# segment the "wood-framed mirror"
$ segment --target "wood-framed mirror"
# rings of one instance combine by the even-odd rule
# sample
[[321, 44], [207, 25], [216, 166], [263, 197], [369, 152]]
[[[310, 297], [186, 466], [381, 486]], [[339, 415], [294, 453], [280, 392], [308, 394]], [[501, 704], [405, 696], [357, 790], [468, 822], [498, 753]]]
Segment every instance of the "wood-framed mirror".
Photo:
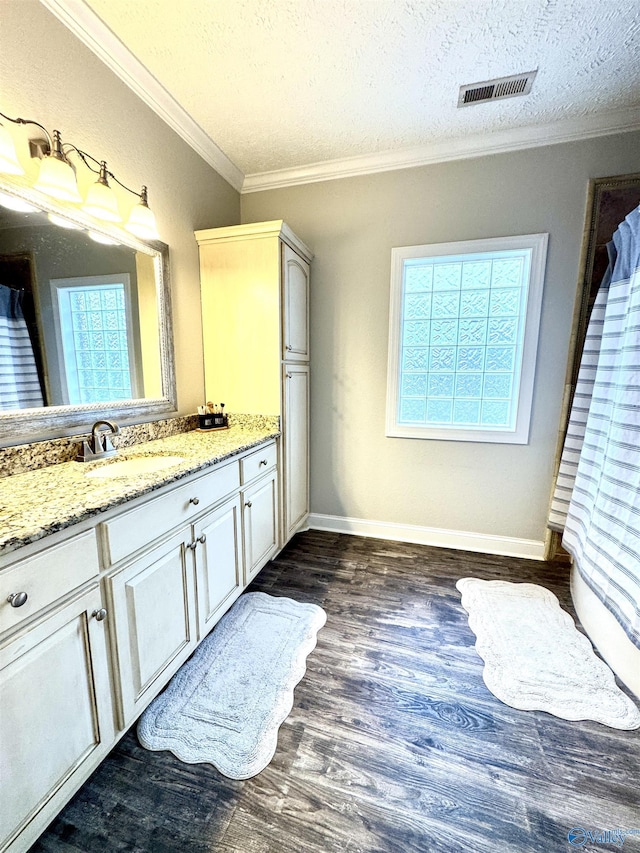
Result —
[[[26, 186], [0, 179], [0, 284], [7, 299], [20, 302], [36, 367], [40, 393], [22, 403], [20, 397], [12, 397], [8, 387], [20, 368], [9, 359], [0, 359], [0, 447], [87, 432], [94, 421], [106, 417], [128, 424], [168, 417], [176, 413], [176, 391], [171, 312], [169, 249], [163, 242], [145, 243], [119, 228], [97, 222], [78, 209], [64, 206]], [[32, 207], [30, 211], [10, 209], [26, 205]]]
[[[588, 186], [586, 214], [579, 268], [578, 284], [575, 303], [565, 385], [565, 392], [555, 462], [552, 494], [555, 487], [586, 335], [591, 312], [601, 283], [608, 266], [607, 246], [619, 225], [632, 210], [640, 204], [640, 174], [632, 174], [591, 179]], [[561, 546], [561, 533], [551, 529], [548, 533], [546, 552], [548, 559], [569, 559], [568, 555]]]

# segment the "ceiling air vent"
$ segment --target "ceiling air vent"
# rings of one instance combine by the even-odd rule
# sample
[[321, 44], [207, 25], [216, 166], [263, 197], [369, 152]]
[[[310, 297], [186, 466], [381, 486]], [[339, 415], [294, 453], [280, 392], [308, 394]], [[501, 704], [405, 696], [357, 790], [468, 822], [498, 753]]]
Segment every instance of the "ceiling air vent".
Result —
[[461, 86], [459, 92], [458, 107], [465, 106], [529, 94], [538, 69], [525, 73]]

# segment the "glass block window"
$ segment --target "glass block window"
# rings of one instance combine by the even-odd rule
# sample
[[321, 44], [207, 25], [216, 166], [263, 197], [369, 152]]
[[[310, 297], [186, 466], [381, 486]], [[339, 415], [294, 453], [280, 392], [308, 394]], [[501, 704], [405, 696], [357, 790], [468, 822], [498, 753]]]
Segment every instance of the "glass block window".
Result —
[[537, 235], [392, 249], [389, 367], [387, 410], [387, 436], [527, 443], [548, 234]]
[[126, 400], [135, 396], [135, 373], [132, 363], [128, 330], [131, 326], [127, 319], [130, 313], [128, 301], [129, 274], [116, 276], [98, 276], [87, 279], [69, 279], [52, 281], [59, 345], [61, 383], [66, 389], [66, 401], [72, 405]]

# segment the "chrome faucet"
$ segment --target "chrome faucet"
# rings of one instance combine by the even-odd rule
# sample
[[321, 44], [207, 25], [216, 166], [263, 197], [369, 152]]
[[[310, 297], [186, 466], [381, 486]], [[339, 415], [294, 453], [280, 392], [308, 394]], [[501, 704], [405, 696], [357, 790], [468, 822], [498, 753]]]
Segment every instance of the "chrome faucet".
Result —
[[112, 434], [118, 434], [120, 430], [116, 423], [108, 420], [99, 420], [93, 424], [89, 440], [84, 440], [75, 461], [86, 462], [109, 457], [116, 454], [117, 450], [113, 445], [107, 432], [107, 429]]

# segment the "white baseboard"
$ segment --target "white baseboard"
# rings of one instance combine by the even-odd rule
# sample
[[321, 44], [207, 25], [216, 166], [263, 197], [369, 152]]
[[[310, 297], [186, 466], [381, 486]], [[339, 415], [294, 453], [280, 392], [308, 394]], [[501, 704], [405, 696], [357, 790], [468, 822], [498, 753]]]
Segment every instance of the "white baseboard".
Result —
[[308, 528], [390, 540], [407, 542], [497, 555], [544, 560], [545, 541], [531, 540], [446, 529], [433, 528], [415, 525], [409, 525], [311, 513], [308, 520]]

